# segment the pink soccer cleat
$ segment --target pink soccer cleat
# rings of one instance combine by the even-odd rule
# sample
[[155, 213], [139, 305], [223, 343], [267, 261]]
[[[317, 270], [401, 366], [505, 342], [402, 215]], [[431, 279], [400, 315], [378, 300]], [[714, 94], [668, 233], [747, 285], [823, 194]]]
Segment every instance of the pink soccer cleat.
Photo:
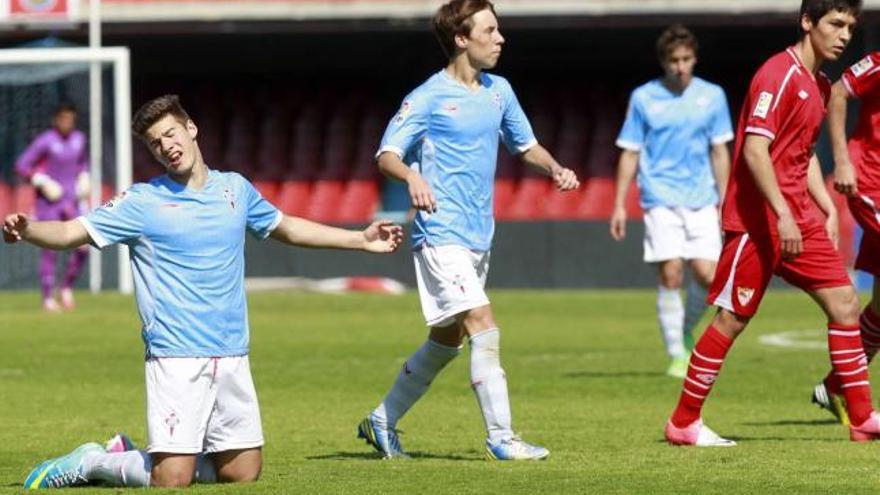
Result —
[[665, 437], [668, 442], [673, 445], [678, 445], [704, 447], [728, 447], [735, 446], [737, 442], [723, 438], [718, 435], [708, 427], [703, 424], [701, 419], [698, 419], [690, 425], [684, 428], [679, 428], [674, 425], [671, 420], [667, 422], [665, 429]]
[[880, 439], [880, 416], [878, 416], [876, 412], [872, 412], [870, 417], [859, 426], [850, 425], [850, 439], [855, 442], [866, 442]]
[[59, 291], [59, 294], [62, 307], [66, 310], [71, 310], [75, 309], [75, 301], [73, 293], [70, 288], [64, 288]]
[[123, 433], [116, 433], [112, 438], [105, 443], [105, 451], [108, 453], [120, 453], [138, 449], [135, 445], [128, 436]]

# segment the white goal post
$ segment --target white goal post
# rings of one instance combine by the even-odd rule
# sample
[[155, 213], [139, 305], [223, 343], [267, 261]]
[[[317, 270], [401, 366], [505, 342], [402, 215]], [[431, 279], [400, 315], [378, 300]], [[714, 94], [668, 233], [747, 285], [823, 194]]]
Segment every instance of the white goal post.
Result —
[[[130, 55], [127, 47], [103, 47], [101, 48], [38, 48], [0, 49], [0, 66], [9, 65], [67, 63], [110, 64], [112, 68], [114, 87], [114, 130], [116, 177], [115, 189], [117, 193], [124, 191], [132, 184], [132, 142], [130, 126], [131, 118], [131, 104]], [[118, 255], [118, 286], [120, 293], [132, 293], [132, 277], [129, 265], [129, 254], [126, 246], [120, 244]], [[91, 161], [92, 193], [91, 202], [93, 209], [101, 203], [101, 160], [96, 160], [92, 157]], [[102, 288], [101, 270], [93, 270], [91, 274], [90, 286], [93, 292]], [[100, 268], [100, 252], [94, 249], [91, 255]], [[102, 131], [93, 124], [89, 137], [99, 135]]]

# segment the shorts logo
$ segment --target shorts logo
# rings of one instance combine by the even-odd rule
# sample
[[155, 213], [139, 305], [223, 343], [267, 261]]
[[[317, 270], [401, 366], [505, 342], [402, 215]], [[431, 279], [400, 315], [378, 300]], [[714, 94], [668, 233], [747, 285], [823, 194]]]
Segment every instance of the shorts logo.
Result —
[[766, 118], [771, 106], [774, 96], [774, 94], [767, 92], [761, 92], [757, 103], [753, 112], [753, 116], [761, 118]]
[[874, 67], [874, 62], [871, 56], [868, 55], [855, 64], [851, 66], [850, 70], [851, 70], [854, 76], [859, 77], [866, 73], [869, 70]]
[[756, 290], [752, 288], [742, 287], [737, 287], [737, 299], [741, 306], [747, 306], [751, 300]]
[[171, 412], [165, 419], [165, 423], [167, 427], [168, 425], [169, 431], [169, 435], [173, 437], [175, 427], [181, 422], [177, 417], [175, 413]]
[[714, 384], [713, 383], [717, 380], [717, 376], [713, 374], [697, 374], [696, 377], [698, 380], [708, 385]]
[[459, 288], [462, 294], [466, 294], [466, 288], [465, 290], [464, 281], [462, 275], [458, 274], [456, 274], [453, 280], [453, 284]]

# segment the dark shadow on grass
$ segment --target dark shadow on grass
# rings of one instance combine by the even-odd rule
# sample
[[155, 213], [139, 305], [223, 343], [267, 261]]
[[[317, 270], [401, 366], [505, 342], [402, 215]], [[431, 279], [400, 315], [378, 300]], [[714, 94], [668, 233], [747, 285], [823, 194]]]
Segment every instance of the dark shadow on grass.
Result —
[[[339, 451], [334, 453], [314, 456], [307, 456], [306, 460], [335, 460], [339, 461], [352, 460], [375, 460], [379, 461], [383, 460], [376, 452], [345, 452]], [[480, 461], [483, 459], [478, 456], [468, 457], [457, 455], [441, 455], [424, 452], [407, 452], [414, 459], [433, 459], [459, 461]], [[406, 459], [394, 459], [390, 462], [406, 462]]]
[[761, 422], [745, 422], [740, 424], [746, 426], [810, 426], [833, 425], [839, 425], [840, 423], [836, 420], [828, 418], [829, 419], [805, 420], [784, 420]]
[[646, 377], [650, 378], [665, 377], [665, 373], [657, 371], [641, 371], [643, 372], [635, 371], [614, 372], [600, 371], [580, 371], [578, 372], [571, 372], [563, 374], [564, 377], [569, 378], [610, 378], [633, 377]]

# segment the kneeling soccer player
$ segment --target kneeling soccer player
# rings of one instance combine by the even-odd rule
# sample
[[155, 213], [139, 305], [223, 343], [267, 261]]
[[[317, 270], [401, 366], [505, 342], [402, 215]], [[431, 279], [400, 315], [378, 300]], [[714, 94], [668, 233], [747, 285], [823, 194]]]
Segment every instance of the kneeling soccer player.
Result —
[[382, 253], [394, 251], [402, 241], [402, 229], [385, 221], [376, 221], [362, 232], [339, 229], [281, 214], [242, 175], [208, 170], [196, 140], [198, 129], [173, 94], [148, 101], [134, 116], [132, 128], [168, 172], [145, 183], [137, 184], [89, 215], [65, 222], [33, 222], [22, 214], [7, 215], [3, 228], [6, 242], [23, 240], [47, 249], [71, 249], [90, 243], [101, 249], [117, 242], [130, 246], [136, 293], [146, 351], [147, 446], [145, 451], [120, 449], [107, 453], [99, 444], [85, 444], [66, 456], [37, 465], [24, 484], [29, 488], [54, 488], [96, 482], [118, 486], [184, 487], [192, 483], [198, 469], [202, 481], [241, 482], [256, 480], [261, 472], [263, 436], [258, 403], [248, 361], [249, 334], [244, 286], [244, 248], [246, 231], [259, 239], [270, 237], [291, 245], [353, 249]]

